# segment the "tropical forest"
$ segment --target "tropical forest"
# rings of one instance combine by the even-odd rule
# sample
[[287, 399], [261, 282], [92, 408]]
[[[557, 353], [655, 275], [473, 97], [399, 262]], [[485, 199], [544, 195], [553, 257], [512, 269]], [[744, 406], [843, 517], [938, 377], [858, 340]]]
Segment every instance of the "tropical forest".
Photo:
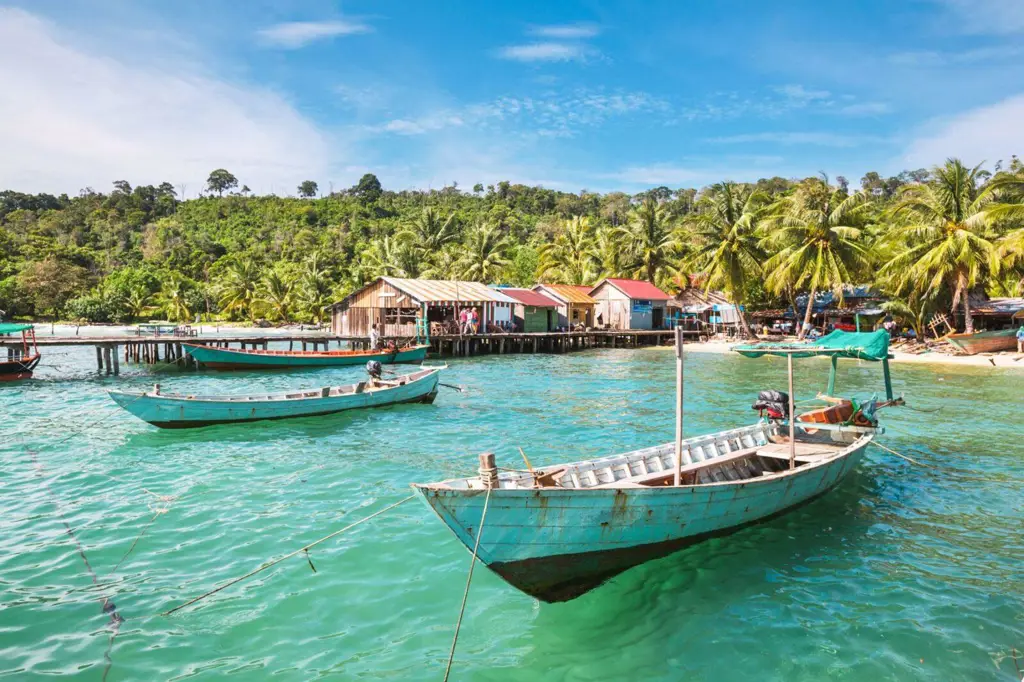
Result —
[[800, 179], [766, 178], [750, 184], [726, 181], [700, 188], [657, 187], [637, 194], [566, 192], [505, 182], [465, 190], [455, 185], [429, 191], [389, 191], [370, 173], [350, 188], [325, 193], [314, 179], [300, 183], [293, 196], [255, 195], [227, 169], [213, 170], [200, 197], [183, 200], [173, 184], [134, 186], [120, 179], [106, 192], [85, 188], [77, 196], [0, 192], [0, 309], [7, 318], [56, 319], [87, 323], [120, 323], [150, 319], [290, 323], [323, 321], [326, 307], [378, 276], [464, 280], [522, 286], [542, 282], [584, 285], [612, 275], [648, 280], [672, 293], [692, 285], [720, 291], [746, 310], [796, 306], [797, 295], [831, 291], [841, 297], [846, 285], [871, 285], [890, 299], [890, 312], [917, 329], [937, 311], [952, 312], [962, 327], [971, 328], [970, 295], [1011, 296], [1024, 294], [1024, 163], [1014, 156], [1006, 163], [972, 165], [959, 159], [889, 177], [871, 171], [857, 181], [822, 175]]

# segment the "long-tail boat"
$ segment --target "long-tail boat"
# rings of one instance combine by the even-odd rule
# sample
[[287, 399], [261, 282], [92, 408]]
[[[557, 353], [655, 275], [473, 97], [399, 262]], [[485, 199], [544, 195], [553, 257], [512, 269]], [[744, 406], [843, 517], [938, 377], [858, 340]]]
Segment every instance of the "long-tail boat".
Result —
[[950, 343], [971, 355], [986, 352], [996, 352], [1016, 349], [1016, 329], [1001, 330], [959, 334], [952, 334], [945, 337]]
[[424, 344], [375, 350], [295, 351], [229, 349], [191, 343], [181, 343], [187, 352], [198, 362], [212, 369], [224, 370], [245, 369], [276, 369], [355, 365], [376, 361], [386, 364], [397, 363], [421, 363], [425, 358], [430, 345]]
[[372, 378], [350, 385], [265, 395], [210, 396], [160, 393], [158, 384], [152, 392], [109, 392], [112, 399], [120, 406], [140, 419], [160, 428], [192, 428], [220, 424], [326, 415], [356, 409], [417, 402], [432, 403], [436, 396], [439, 383], [439, 374], [446, 366], [425, 368], [413, 373], [384, 380]]
[[[744, 355], [755, 357], [768, 354], [787, 357], [790, 389], [775, 415], [748, 426], [690, 438], [682, 439], [682, 338], [677, 332], [677, 424], [675, 442], [602, 458], [519, 471], [497, 471], [492, 453], [481, 455], [478, 476], [412, 486], [418, 494], [469, 550], [477, 547], [475, 556], [512, 586], [543, 601], [556, 602], [574, 599], [628, 569], [713, 537], [725, 535], [785, 513], [832, 490], [858, 465], [868, 445], [883, 429], [877, 425], [876, 408], [903, 402], [892, 398], [887, 332], [851, 333], [836, 331], [811, 345], [758, 344], [733, 348]], [[833, 396], [837, 358], [858, 358], [882, 362], [888, 402], [880, 403], [873, 398], [859, 405], [832, 397], [833, 405], [793, 420], [792, 362], [794, 356], [830, 355], [832, 364], [827, 396]]]
[[41, 359], [37, 344], [33, 325], [20, 323], [0, 323], [0, 337], [21, 332], [21, 347], [7, 346], [7, 359], [0, 359], [0, 381], [12, 381], [30, 378]]

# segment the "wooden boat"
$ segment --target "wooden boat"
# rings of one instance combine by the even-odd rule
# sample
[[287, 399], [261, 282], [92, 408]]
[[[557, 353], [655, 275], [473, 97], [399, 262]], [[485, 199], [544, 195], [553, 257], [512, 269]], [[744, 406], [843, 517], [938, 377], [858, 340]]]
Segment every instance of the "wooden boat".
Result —
[[[857, 410], [872, 426], [829, 422], [843, 411], [838, 409], [813, 421], [769, 420], [730, 430], [682, 440], [681, 390], [678, 401], [677, 439], [673, 442], [627, 453], [522, 472], [496, 470], [492, 453], [483, 454], [477, 476], [413, 486], [416, 492], [467, 548], [478, 547], [476, 557], [515, 588], [546, 602], [564, 601], [580, 596], [630, 568], [716, 536], [722, 536], [785, 513], [832, 490], [855, 468], [877, 433], [883, 432], [868, 409]], [[740, 349], [753, 354], [787, 355], [792, 386], [792, 356], [804, 354], [838, 357], [867, 357], [863, 348], [835, 345], [820, 346], [821, 341], [837, 342], [836, 334], [872, 339], [873, 348], [884, 347], [882, 358], [887, 367], [888, 335], [832, 333], [814, 345], [791, 350], [764, 344]], [[677, 335], [677, 386], [682, 373], [681, 335]], [[793, 414], [793, 390], [789, 390], [789, 415]], [[886, 371], [887, 396], [891, 399], [891, 385]]]
[[6, 360], [0, 359], [0, 381], [14, 381], [30, 378], [41, 359], [36, 342], [33, 325], [18, 323], [0, 323], [0, 336], [21, 332], [21, 347], [7, 346]]
[[949, 342], [971, 355], [986, 352], [994, 352], [1016, 350], [1016, 329], [1007, 329], [1005, 330], [978, 332], [970, 334], [952, 334], [945, 337]]
[[397, 363], [421, 363], [425, 358], [430, 345], [413, 345], [394, 349], [361, 351], [349, 350], [323, 351], [289, 351], [228, 349], [190, 343], [181, 343], [187, 352], [197, 361], [210, 368], [222, 370], [237, 369], [272, 369], [356, 365], [375, 360], [384, 364]]
[[384, 380], [362, 381], [352, 385], [267, 395], [201, 396], [159, 393], [159, 386], [151, 393], [110, 391], [110, 396], [118, 405], [142, 420], [161, 428], [192, 428], [219, 424], [326, 415], [349, 410], [413, 402], [432, 403], [437, 393], [440, 371], [447, 366], [425, 368], [411, 374]]

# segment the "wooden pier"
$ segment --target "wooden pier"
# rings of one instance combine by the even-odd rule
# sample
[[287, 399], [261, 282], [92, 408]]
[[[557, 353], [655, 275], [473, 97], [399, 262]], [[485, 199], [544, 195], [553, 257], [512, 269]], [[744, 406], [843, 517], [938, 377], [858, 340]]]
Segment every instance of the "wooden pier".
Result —
[[[288, 349], [306, 351], [329, 350], [333, 341], [336, 348], [368, 349], [370, 340], [365, 337], [348, 337], [325, 334], [177, 337], [173, 336], [47, 337], [36, 338], [39, 348], [92, 346], [95, 350], [98, 371], [107, 375], [119, 375], [121, 362], [141, 364], [174, 364], [182, 368], [195, 367], [197, 363], [181, 344], [186, 343], [226, 348], [267, 349], [271, 343], [280, 344], [287, 343]], [[445, 335], [430, 337], [431, 353], [440, 357], [466, 357], [490, 354], [561, 353], [598, 348], [632, 348], [672, 344], [674, 336], [673, 330], [613, 330], [597, 331], [460, 335]], [[21, 339], [0, 337], [0, 348], [21, 349]], [[687, 330], [683, 334], [696, 341], [700, 332]], [[393, 339], [401, 343], [410, 339]]]

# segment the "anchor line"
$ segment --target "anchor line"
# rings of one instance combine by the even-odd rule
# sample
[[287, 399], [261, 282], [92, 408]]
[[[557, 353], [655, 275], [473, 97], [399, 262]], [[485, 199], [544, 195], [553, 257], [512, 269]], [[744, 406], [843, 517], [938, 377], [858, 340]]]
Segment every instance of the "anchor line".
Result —
[[459, 635], [473, 575], [474, 570], [477, 560], [479, 545], [487, 513], [492, 488], [488, 487], [485, 499], [480, 522], [476, 536], [466, 583], [452, 644], [443, 680], [448, 681], [457, 645]]

